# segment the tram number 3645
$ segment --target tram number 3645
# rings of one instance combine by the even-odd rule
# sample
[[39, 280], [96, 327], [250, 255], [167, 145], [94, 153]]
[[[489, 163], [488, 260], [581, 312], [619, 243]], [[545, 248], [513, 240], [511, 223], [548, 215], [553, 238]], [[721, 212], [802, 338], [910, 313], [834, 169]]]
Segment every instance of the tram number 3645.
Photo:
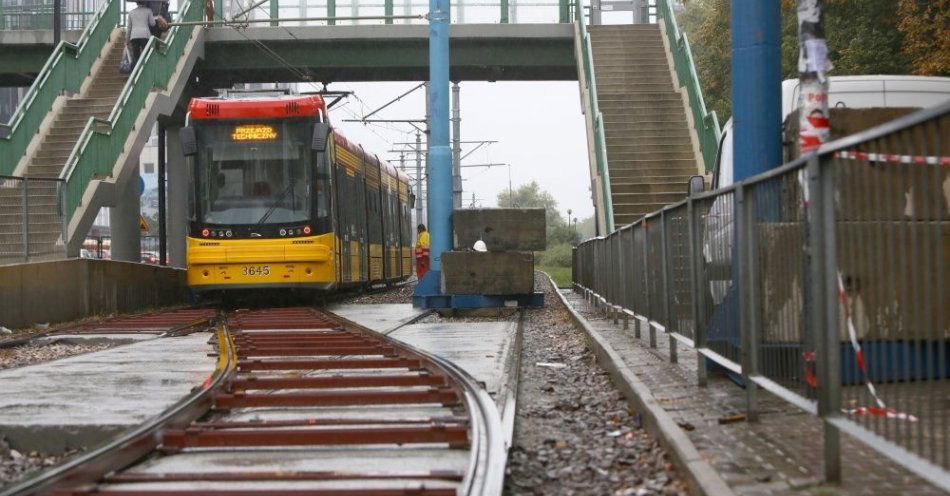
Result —
[[266, 265], [261, 266], [244, 266], [242, 269], [242, 275], [247, 276], [268, 276], [270, 273], [270, 267]]

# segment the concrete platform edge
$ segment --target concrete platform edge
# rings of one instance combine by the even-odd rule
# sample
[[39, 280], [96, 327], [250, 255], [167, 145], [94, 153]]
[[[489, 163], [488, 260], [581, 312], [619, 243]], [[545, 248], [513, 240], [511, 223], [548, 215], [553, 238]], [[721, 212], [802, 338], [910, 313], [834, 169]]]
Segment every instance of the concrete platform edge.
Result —
[[[556, 289], [560, 301], [568, 311], [575, 326], [585, 333], [588, 343], [600, 363], [609, 374], [614, 383], [642, 416], [643, 424], [650, 433], [656, 437], [672, 456], [676, 465], [684, 474], [690, 482], [690, 493], [696, 495], [723, 496], [736, 495], [733, 491], [717, 472], [701, 456], [690, 439], [658, 403], [650, 391], [624, 363], [622, 358], [609, 344], [568, 302], [562, 293]], [[553, 287], [558, 288], [551, 277], [542, 271], [549, 280]]]

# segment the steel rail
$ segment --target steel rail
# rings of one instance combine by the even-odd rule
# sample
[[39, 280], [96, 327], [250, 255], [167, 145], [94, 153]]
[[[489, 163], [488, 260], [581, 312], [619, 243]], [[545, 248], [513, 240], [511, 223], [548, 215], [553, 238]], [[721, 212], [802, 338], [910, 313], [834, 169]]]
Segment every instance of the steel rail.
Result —
[[472, 443], [471, 450], [470, 464], [458, 494], [486, 496], [501, 494], [504, 483], [507, 454], [505, 427], [497, 414], [495, 402], [470, 374], [450, 361], [387, 335], [377, 332], [337, 315], [329, 314], [343, 324], [357, 328], [419, 356], [424, 361], [428, 361], [447, 373], [463, 393], [462, 398], [469, 412]]
[[[357, 486], [342, 493], [363, 494], [460, 494], [484, 496], [501, 494], [507, 455], [505, 431], [492, 398], [473, 377], [449, 361], [335, 315], [310, 309], [241, 311], [218, 319], [217, 336], [219, 351], [218, 365], [203, 387], [162, 414], [105, 445], [6, 490], [0, 496], [52, 494], [275, 494], [266, 490], [226, 489], [172, 489], [168, 490], [112, 488], [108, 485], [160, 482], [269, 482], [346, 481]], [[434, 470], [427, 472], [414, 468], [392, 472], [346, 472], [317, 470], [241, 473], [189, 472], [158, 474], [136, 472], [135, 467], [151, 453], [172, 457], [187, 448], [232, 448], [253, 450], [268, 447], [268, 456], [273, 457], [276, 449], [293, 453], [295, 448], [331, 445], [398, 445], [438, 443], [469, 452], [466, 470]], [[314, 407], [326, 404], [385, 405], [403, 402], [463, 407], [467, 415], [394, 418], [303, 418], [257, 422], [228, 419], [229, 409], [260, 406]], [[401, 375], [386, 371], [360, 375], [288, 378], [240, 376], [259, 369], [254, 364], [293, 365], [300, 361], [307, 370], [360, 368], [360, 362], [374, 368], [386, 360], [409, 370]], [[265, 361], [241, 359], [249, 347], [281, 349], [295, 331], [312, 344], [326, 338], [337, 354], [326, 357], [319, 347], [302, 346], [297, 357]], [[383, 358], [357, 358], [333, 343], [342, 339], [358, 339], [372, 342], [376, 348], [385, 349]], [[372, 482], [402, 479], [435, 480], [459, 484], [455, 487], [383, 488]], [[338, 494], [337, 489], [280, 489], [283, 494]], [[384, 391], [365, 391], [364, 387], [380, 387], [386, 378], [396, 378]], [[379, 354], [377, 350], [357, 350], [356, 354]], [[254, 390], [267, 390], [272, 394], [260, 394]], [[313, 353], [324, 358], [312, 360]], [[403, 386], [410, 390], [392, 390]]]
[[161, 433], [170, 428], [183, 428], [212, 410], [214, 394], [236, 370], [237, 361], [233, 352], [234, 346], [229, 334], [220, 324], [216, 332], [219, 349], [219, 356], [215, 369], [203, 387], [184, 398], [161, 414], [109, 442], [58, 467], [43, 472], [32, 478], [12, 486], [1, 492], [0, 496], [29, 496], [67, 490], [72, 487], [93, 483], [119, 467], [126, 467], [157, 449], [161, 441]]

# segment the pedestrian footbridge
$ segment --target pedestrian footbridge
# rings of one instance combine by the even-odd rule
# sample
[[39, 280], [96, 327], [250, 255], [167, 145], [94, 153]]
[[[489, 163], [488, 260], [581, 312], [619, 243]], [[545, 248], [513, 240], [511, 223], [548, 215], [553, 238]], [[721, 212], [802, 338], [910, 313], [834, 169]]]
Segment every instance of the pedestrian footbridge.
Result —
[[[134, 203], [138, 157], [155, 124], [171, 129], [183, 122], [183, 101], [237, 83], [260, 82], [408, 81], [425, 79], [428, 71], [428, 31], [423, 4], [351, 6], [345, 13], [334, 4], [286, 6], [273, 1], [244, 13], [234, 8], [211, 24], [206, 22], [203, 2], [183, 1], [173, 15], [174, 27], [161, 38], [151, 38], [136, 69], [127, 77], [116, 71], [124, 42], [124, 1], [107, 0], [93, 11], [65, 15], [78, 30], [67, 31], [62, 42], [51, 48], [52, 32], [41, 29], [15, 30], [9, 13], [0, 17], [0, 84], [32, 84], [10, 121], [0, 124], [0, 199], [5, 209], [0, 221], [0, 261], [77, 256], [91, 224], [102, 206], [116, 207], [121, 224], [122, 205]], [[633, 12], [634, 24], [599, 26], [600, 11], [568, 0], [517, 7], [505, 1], [493, 7], [456, 5], [450, 34], [452, 80], [578, 80], [586, 121], [593, 194], [601, 233], [684, 197], [687, 179], [711, 166], [719, 133], [717, 120], [705, 110], [685, 36], [680, 33], [667, 0]], [[184, 228], [170, 232], [172, 254], [183, 252]], [[169, 198], [183, 195], [187, 180], [174, 186], [169, 175]], [[137, 212], [125, 222], [137, 238]], [[169, 132], [169, 151], [176, 147], [177, 133]], [[48, 58], [23, 56], [52, 50]], [[128, 257], [138, 260], [138, 249], [130, 248]], [[180, 160], [177, 153], [169, 152], [168, 161]]]

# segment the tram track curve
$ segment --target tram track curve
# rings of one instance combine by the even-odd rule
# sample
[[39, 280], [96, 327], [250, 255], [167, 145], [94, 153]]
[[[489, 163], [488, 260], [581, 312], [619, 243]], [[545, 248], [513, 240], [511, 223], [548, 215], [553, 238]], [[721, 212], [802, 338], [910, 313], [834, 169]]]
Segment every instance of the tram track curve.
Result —
[[[105, 445], [6, 490], [2, 495], [54, 495], [107, 494], [256, 496], [266, 494], [327, 495], [399, 494], [490, 495], [502, 493], [506, 454], [504, 432], [492, 399], [473, 378], [453, 363], [343, 319], [308, 308], [235, 311], [217, 319], [215, 337], [219, 351], [216, 368], [202, 386], [161, 415]], [[235, 459], [241, 468], [212, 463]], [[343, 460], [331, 461], [333, 454], [344, 454]], [[194, 461], [211, 461], [211, 469]]]

